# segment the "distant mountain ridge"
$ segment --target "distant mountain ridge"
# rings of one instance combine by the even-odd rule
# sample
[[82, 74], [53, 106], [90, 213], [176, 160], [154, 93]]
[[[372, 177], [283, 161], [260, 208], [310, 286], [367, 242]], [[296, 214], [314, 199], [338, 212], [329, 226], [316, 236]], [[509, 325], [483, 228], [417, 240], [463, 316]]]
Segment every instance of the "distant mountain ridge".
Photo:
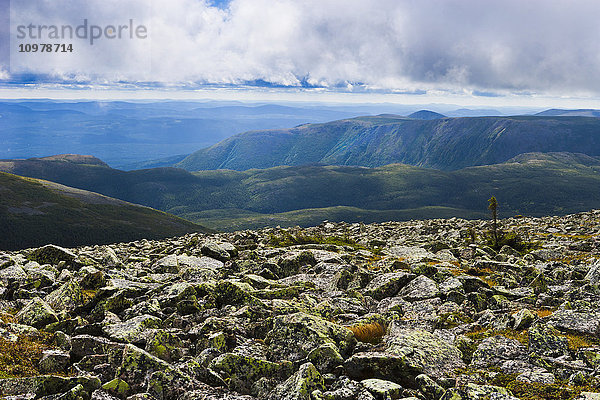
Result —
[[272, 105], [212, 103], [173, 101], [138, 102], [110, 101], [58, 102], [48, 100], [32, 101], [0, 101], [0, 158], [28, 158], [61, 153], [94, 154], [113, 166], [135, 168], [138, 163], [186, 154], [218, 142], [234, 134], [255, 129], [287, 128], [303, 123], [323, 122], [360, 115], [356, 112], [315, 107]]
[[536, 114], [534, 115], [541, 116], [567, 116], [574, 117], [572, 116], [589, 117], [600, 117], [600, 110], [592, 109], [574, 109], [570, 110], [566, 109], [549, 109]]
[[558, 117], [536, 116], [445, 118], [429, 120], [421, 120], [391, 115], [369, 116], [317, 124], [310, 124], [283, 130], [252, 131], [236, 135], [207, 148], [195, 152], [175, 165], [189, 171], [223, 169], [244, 170], [256, 168], [268, 168], [284, 165], [296, 166], [311, 164], [377, 167], [395, 163], [399, 163], [443, 170], [453, 170], [472, 166], [502, 163], [522, 153], [541, 152], [564, 152], [581, 153], [593, 156], [600, 156], [600, 119], [580, 117]]

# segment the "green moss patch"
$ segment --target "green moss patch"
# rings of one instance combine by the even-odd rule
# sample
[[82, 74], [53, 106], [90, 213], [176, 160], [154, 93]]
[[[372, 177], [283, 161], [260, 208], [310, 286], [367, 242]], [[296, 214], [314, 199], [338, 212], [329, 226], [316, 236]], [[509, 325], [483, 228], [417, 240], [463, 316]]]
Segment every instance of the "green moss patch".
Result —
[[9, 341], [0, 337], [0, 378], [30, 377], [40, 375], [38, 369], [38, 364], [42, 356], [43, 351], [50, 349], [51, 335], [42, 333], [36, 338], [27, 336], [19, 337], [16, 342]]
[[566, 382], [557, 382], [553, 384], [532, 383], [528, 382], [527, 383], [516, 380], [516, 374], [505, 374], [499, 373], [491, 380], [491, 384], [504, 387], [513, 393], [513, 395], [522, 400], [572, 400], [577, 398], [581, 392], [597, 392], [599, 388], [588, 386], [576, 386], [574, 387], [568, 386]]

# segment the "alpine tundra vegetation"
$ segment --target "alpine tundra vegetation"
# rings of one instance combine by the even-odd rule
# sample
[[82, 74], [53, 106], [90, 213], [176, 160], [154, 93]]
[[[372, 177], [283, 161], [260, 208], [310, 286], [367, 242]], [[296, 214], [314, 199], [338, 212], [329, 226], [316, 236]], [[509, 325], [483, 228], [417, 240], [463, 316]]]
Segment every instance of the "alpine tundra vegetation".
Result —
[[310, 228], [272, 228], [213, 234], [194, 233], [177, 238], [65, 249], [54, 245], [0, 254], [0, 397], [8, 399], [83, 399], [340, 400], [420, 399], [425, 400], [599, 399], [600, 391], [600, 210], [559, 217], [499, 219], [497, 247], [489, 246], [493, 221], [448, 219], [370, 224], [326, 223]]

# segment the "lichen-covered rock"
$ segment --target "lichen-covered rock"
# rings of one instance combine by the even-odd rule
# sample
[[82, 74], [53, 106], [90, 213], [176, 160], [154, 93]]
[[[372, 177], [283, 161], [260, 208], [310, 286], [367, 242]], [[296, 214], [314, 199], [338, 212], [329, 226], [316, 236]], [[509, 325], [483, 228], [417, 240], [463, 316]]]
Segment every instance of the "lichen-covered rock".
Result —
[[398, 295], [406, 300], [410, 301], [414, 301], [423, 300], [436, 297], [440, 294], [437, 284], [431, 279], [423, 275], [421, 275], [409, 282], [405, 287], [401, 289]]
[[518, 330], [527, 329], [535, 321], [536, 317], [529, 309], [521, 309], [516, 313], [512, 315], [514, 319], [513, 329]]
[[109, 338], [114, 341], [130, 343], [145, 343], [147, 338], [146, 339], [145, 330], [160, 328], [162, 323], [160, 319], [156, 317], [148, 315], [140, 315], [142, 316], [135, 317], [127, 321], [108, 325], [104, 327], [104, 331]]
[[93, 355], [99, 354], [122, 353], [124, 346], [123, 344], [115, 343], [105, 338], [97, 337], [89, 335], [78, 335], [71, 338], [71, 346], [70, 355], [72, 360], [80, 361], [83, 357]]
[[159, 301], [156, 299], [152, 299], [143, 301], [132, 306], [125, 310], [122, 315], [122, 320], [128, 320], [140, 315], [151, 315], [159, 318], [163, 315], [161, 307]]
[[247, 283], [234, 280], [225, 280], [217, 283], [217, 284], [214, 290], [214, 295], [219, 306], [231, 304], [235, 305], [239, 304], [258, 305], [263, 304], [251, 293], [255, 290]]
[[310, 363], [302, 364], [296, 373], [295, 373], [283, 383], [277, 386], [269, 396], [268, 400], [311, 400], [311, 393], [316, 390], [321, 390], [322, 392], [325, 388], [323, 379], [315, 367]]
[[424, 373], [435, 377], [452, 376], [455, 370], [464, 367], [461, 352], [453, 345], [426, 331], [415, 329], [408, 329], [394, 328], [386, 340], [386, 351], [356, 353], [345, 362], [345, 369], [350, 377], [357, 379], [375, 378], [389, 380], [407, 387], [416, 387], [415, 377]]
[[530, 383], [555, 384], [555, 378], [553, 374], [549, 372], [537, 371], [527, 371], [518, 375], [515, 379], [521, 382]]
[[389, 253], [395, 257], [399, 258], [410, 264], [415, 264], [420, 262], [424, 262], [438, 260], [434, 254], [420, 246], [391, 246], [388, 250]]
[[238, 253], [234, 246], [228, 243], [211, 242], [204, 243], [201, 249], [202, 254], [220, 261], [227, 261], [234, 255]]
[[95, 377], [87, 377], [83, 376], [77, 377], [66, 377], [54, 375], [39, 375], [39, 376], [20, 378], [12, 378], [0, 379], [0, 393], [4, 396], [15, 396], [33, 393], [37, 399], [44, 396], [48, 396], [67, 393], [72, 389], [78, 387], [77, 392], [88, 395], [100, 388], [100, 380]]
[[0, 271], [0, 281], [8, 283], [10, 281], [15, 282], [23, 281], [23, 282], [27, 280], [28, 276], [27, 272], [23, 268], [22, 266], [18, 265], [9, 265]]
[[175, 274], [179, 273], [180, 269], [179, 263], [182, 261], [182, 257], [186, 256], [169, 255], [160, 259], [155, 263], [154, 270], [158, 273], [170, 273]]
[[577, 350], [576, 358], [585, 362], [585, 364], [594, 369], [600, 372], [600, 347], [587, 347], [585, 348], [581, 348]]
[[58, 321], [58, 317], [52, 308], [45, 302], [38, 297], [35, 297], [22, 309], [14, 316], [19, 323], [39, 328], [41, 328], [47, 325]]
[[396, 272], [392, 273], [387, 273], [376, 276], [365, 288], [365, 294], [370, 296], [377, 300], [381, 300], [385, 298], [395, 296], [399, 291], [402, 288], [409, 282], [416, 277], [414, 274], [406, 272]]
[[394, 323], [390, 329], [390, 333], [385, 340], [387, 347], [386, 351], [392, 354], [404, 357], [409, 368], [423, 372], [432, 377], [452, 376], [454, 370], [464, 367], [461, 351], [452, 344], [429, 332], [417, 329], [404, 329], [399, 327]]
[[62, 285], [57, 289], [53, 291], [46, 296], [45, 300], [52, 308], [58, 312], [63, 311], [72, 311], [77, 307], [83, 305], [84, 299], [80, 285], [73, 279], [72, 279]]
[[600, 262], [596, 261], [593, 265], [591, 265], [589, 270], [585, 277], [585, 279], [589, 281], [591, 284], [595, 285], [599, 285], [600, 283]]
[[74, 253], [67, 249], [58, 246], [52, 245], [47, 245], [40, 248], [34, 250], [29, 254], [28, 258], [41, 264], [45, 264], [58, 265], [62, 261], [69, 263], [73, 262], [77, 256]]
[[169, 285], [161, 290], [159, 300], [159, 302], [163, 307], [176, 305], [180, 301], [188, 299], [196, 299], [196, 291], [195, 286], [191, 284], [186, 282], [180, 282]]
[[333, 383], [329, 391], [323, 392], [323, 397], [326, 399], [353, 399], [357, 397], [359, 393], [364, 390], [363, 386], [358, 382], [350, 379], [346, 376], [341, 376], [338, 380]]
[[575, 399], [578, 400], [600, 400], [600, 392], [581, 392], [579, 396]]
[[104, 272], [94, 267], [90, 266], [84, 266], [78, 271], [78, 275], [82, 278], [79, 283], [82, 288], [88, 290], [93, 290], [98, 289], [106, 285], [106, 278]]
[[98, 250], [98, 258], [100, 258], [102, 264], [108, 267], [122, 267], [122, 261], [113, 249], [109, 246], [100, 246]]
[[57, 270], [52, 267], [48, 265], [41, 267], [38, 263], [34, 262], [28, 262], [23, 268], [27, 274], [27, 278], [28, 286], [32, 287], [39, 290], [39, 289], [51, 287], [56, 281], [58, 275]]
[[184, 344], [176, 334], [162, 329], [157, 329], [155, 330], [149, 330], [146, 335], [146, 343], [145, 350], [151, 354], [156, 356], [161, 359], [170, 362], [176, 361], [183, 356], [183, 352]]
[[560, 330], [574, 332], [591, 335], [600, 335], [600, 313], [596, 312], [587, 313], [579, 312], [572, 310], [558, 310], [545, 319], [546, 323]]
[[47, 350], [42, 353], [42, 357], [40, 360], [38, 365], [40, 372], [45, 373], [55, 373], [62, 372], [66, 371], [70, 363], [70, 358], [69, 354], [63, 351], [59, 350]]
[[216, 358], [210, 363], [209, 368], [221, 374], [226, 381], [231, 389], [244, 394], [252, 394], [256, 395], [259, 393], [253, 392], [253, 386], [260, 378], [267, 378], [279, 380], [286, 380], [293, 372], [293, 367], [291, 362], [285, 361], [277, 363], [242, 355], [231, 353], [226, 353]]
[[464, 274], [461, 274], [456, 277], [461, 283], [463, 288], [466, 293], [476, 292], [482, 289], [489, 289], [489, 284], [484, 281], [480, 278], [476, 276], [472, 276]]
[[221, 271], [224, 266], [224, 263], [213, 258], [202, 256], [204, 257], [189, 257], [182, 259], [180, 258], [184, 256], [178, 256], [179, 275], [185, 280], [191, 282], [203, 282], [213, 280], [217, 280], [221, 275]]
[[538, 356], [559, 357], [569, 354], [568, 342], [567, 338], [563, 336], [559, 336], [557, 331], [550, 326], [542, 325], [535, 325], [528, 330], [528, 334], [529, 352]]
[[347, 355], [357, 341], [351, 331], [346, 328], [309, 314], [301, 313], [295, 313], [295, 314], [280, 316], [274, 319], [272, 330], [268, 333], [267, 338], [269, 345], [269, 350], [273, 357], [277, 359], [287, 359], [291, 361], [296, 361], [304, 358], [314, 349], [324, 344], [329, 343], [335, 345], [341, 355]]
[[367, 379], [360, 382], [362, 386], [366, 389], [378, 400], [399, 399], [403, 387], [393, 382], [388, 381], [379, 379]]
[[522, 360], [526, 355], [526, 348], [518, 341], [514, 339], [508, 338], [502, 335], [497, 335], [486, 339], [481, 342], [473, 354], [471, 365], [475, 367], [482, 368], [501, 365], [506, 360]]
[[317, 261], [313, 252], [306, 250], [302, 251], [290, 251], [281, 256], [276, 264], [271, 266], [271, 273], [280, 278], [284, 278], [293, 275], [298, 274], [302, 266], [311, 266], [317, 264]]
[[441, 398], [445, 393], [445, 389], [443, 388], [431, 378], [425, 374], [421, 374], [416, 377], [415, 380], [421, 393], [429, 400], [437, 400]]
[[124, 381], [118, 378], [117, 378], [103, 384], [101, 388], [108, 392], [120, 397], [126, 396], [130, 390], [130, 386]]
[[413, 369], [408, 366], [405, 357], [379, 351], [377, 352], [376, 351], [356, 353], [346, 360], [344, 365], [345, 370], [349, 377], [359, 380], [374, 378], [388, 380], [409, 385], [414, 377], [423, 371]]
[[441, 293], [447, 296], [451, 293], [455, 292], [456, 293], [463, 293], [464, 295], [464, 290], [463, 285], [461, 281], [455, 277], [450, 277], [439, 284], [439, 289]]
[[[142, 350], [131, 344], [127, 344], [124, 349], [122, 358], [122, 362], [116, 374], [116, 378], [126, 382], [130, 389], [129, 393], [137, 393], [145, 391], [146, 388], [153, 390], [161, 398], [177, 398], [183, 394], [191, 383], [190, 377], [168, 363]], [[155, 372], [160, 372], [160, 375], [154, 375]]]
[[321, 374], [331, 372], [338, 366], [343, 364], [344, 358], [340, 354], [336, 346], [332, 343], [325, 343], [308, 353], [307, 358], [317, 369]]
[[56, 400], [81, 400], [88, 396], [89, 394], [81, 384], [78, 384], [78, 385], [74, 387], [65, 393], [64, 393], [56, 398]]
[[466, 395], [466, 399], [471, 400], [477, 400], [481, 399], [488, 398], [496, 400], [516, 400], [516, 398], [512, 396], [511, 392], [505, 388], [500, 387], [491, 385], [478, 385], [470, 383], [465, 387], [464, 391]]

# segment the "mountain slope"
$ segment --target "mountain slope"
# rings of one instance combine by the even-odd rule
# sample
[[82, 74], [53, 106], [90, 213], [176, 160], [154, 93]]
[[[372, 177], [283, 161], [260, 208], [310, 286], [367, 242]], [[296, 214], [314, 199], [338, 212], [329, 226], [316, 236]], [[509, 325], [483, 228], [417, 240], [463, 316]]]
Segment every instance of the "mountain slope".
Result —
[[467, 168], [454, 171], [442, 171], [397, 164], [374, 168], [342, 166], [297, 166], [243, 171], [221, 170], [190, 173], [180, 169], [164, 168], [125, 172], [103, 167], [51, 161], [31, 160], [0, 162], [0, 170], [10, 169], [22, 174], [54, 181], [159, 209], [215, 229], [228, 230], [270, 225], [310, 225], [322, 220], [371, 221], [418, 218], [436, 218], [442, 216], [485, 217], [487, 200], [493, 195], [498, 197], [502, 217], [518, 214], [540, 215], [573, 213], [597, 207], [600, 202], [600, 160], [581, 154], [558, 153], [546, 154], [523, 154], [503, 164]]
[[77, 246], [87, 244], [97, 244], [136, 240], [143, 238], [156, 239], [180, 235], [191, 232], [207, 232], [205, 228], [173, 216], [151, 209], [83, 190], [72, 188], [51, 182], [37, 180], [0, 172], [0, 249], [8, 250], [39, 246], [50, 243], [65, 246]]
[[327, 165], [349, 165], [375, 167], [396, 163], [400, 163], [444, 170], [453, 170], [473, 166], [501, 163], [522, 153], [537, 152], [565, 152], [582, 153], [594, 156], [600, 155], [600, 119], [579, 117], [497, 117], [449, 118], [430, 120], [417, 120], [395, 116], [384, 115], [375, 117], [363, 117], [320, 124], [305, 125], [285, 130], [251, 131], [231, 137], [213, 146], [195, 152], [176, 165], [189, 171], [217, 169], [244, 170], [254, 168], [268, 168], [283, 165], [303, 165], [316, 163]]

